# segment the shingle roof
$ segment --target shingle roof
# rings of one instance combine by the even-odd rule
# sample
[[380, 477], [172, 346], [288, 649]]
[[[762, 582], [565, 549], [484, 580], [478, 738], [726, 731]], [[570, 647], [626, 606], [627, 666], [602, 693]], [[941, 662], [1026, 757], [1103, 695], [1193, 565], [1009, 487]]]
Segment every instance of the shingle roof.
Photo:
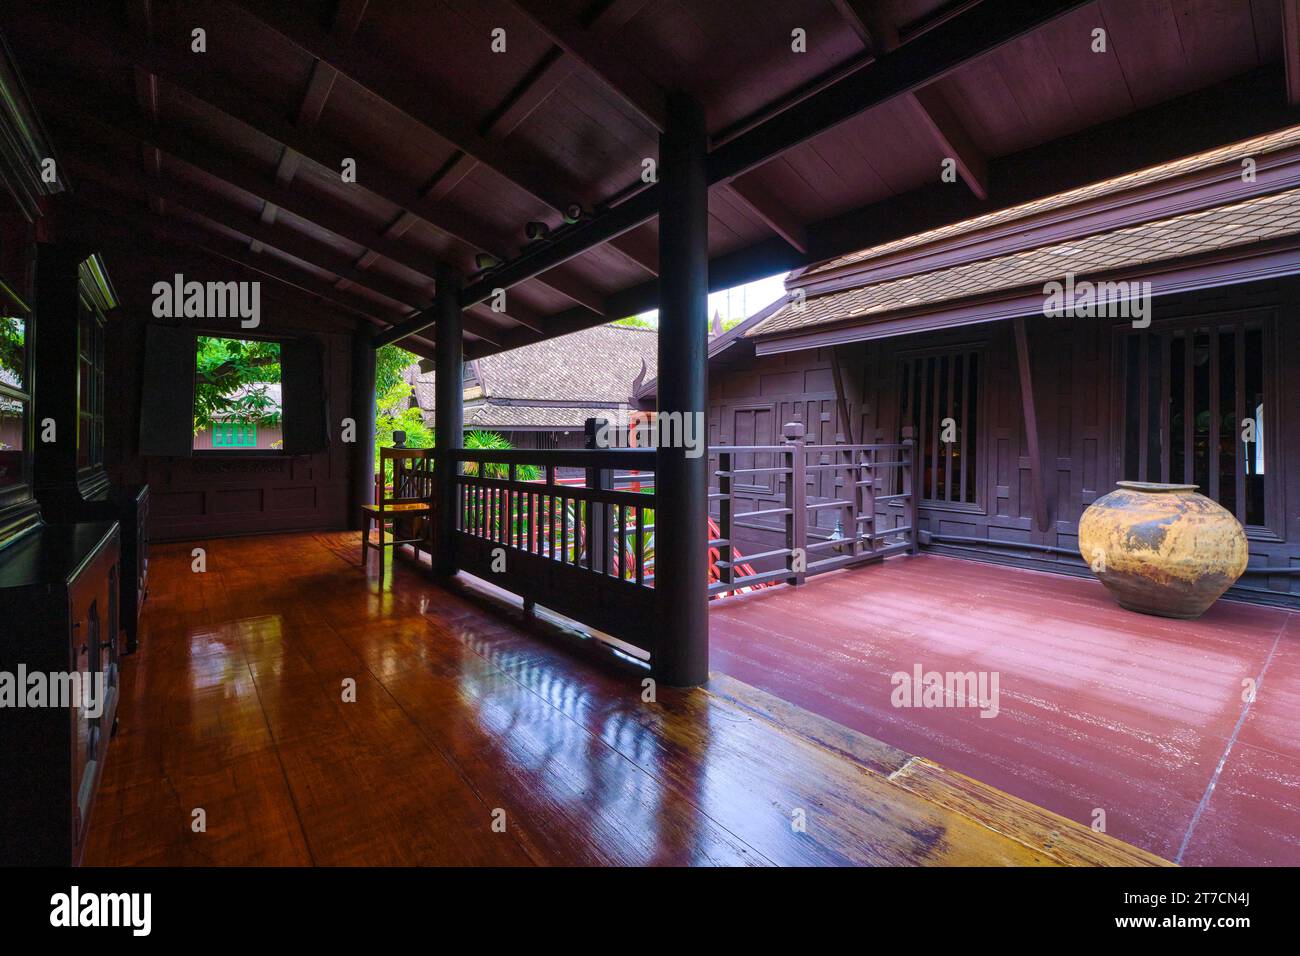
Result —
[[[465, 408], [464, 423], [467, 428], [476, 427], [506, 430], [517, 429], [581, 430], [587, 418], [618, 419], [615, 410], [607, 407], [502, 405], [483, 403]], [[430, 413], [424, 412], [426, 420], [432, 423]]]
[[[657, 365], [657, 335], [653, 329], [608, 325], [598, 326], [475, 360], [477, 379], [483, 390], [483, 402], [471, 404], [467, 399], [465, 426], [495, 427], [580, 428], [587, 417], [599, 417], [601, 403], [628, 403], [639, 381], [655, 376]], [[412, 378], [418, 403], [426, 420], [431, 422], [434, 405], [434, 372], [420, 374], [414, 365]], [[564, 406], [528, 404], [532, 402], [564, 402]], [[510, 405], [497, 404], [509, 399]]]
[[749, 336], [760, 336], [1032, 285], [1062, 279], [1067, 272], [1096, 281], [1104, 273], [1300, 233], [1300, 188], [1228, 205], [944, 269], [808, 298], [800, 307], [796, 300], [748, 332]]
[[857, 251], [822, 263], [806, 271], [804, 275], [813, 275], [911, 247], [922, 245], [1055, 209], [1209, 168], [1219, 164], [1276, 151], [1300, 144], [1300, 125], [1287, 128], [1081, 187]]

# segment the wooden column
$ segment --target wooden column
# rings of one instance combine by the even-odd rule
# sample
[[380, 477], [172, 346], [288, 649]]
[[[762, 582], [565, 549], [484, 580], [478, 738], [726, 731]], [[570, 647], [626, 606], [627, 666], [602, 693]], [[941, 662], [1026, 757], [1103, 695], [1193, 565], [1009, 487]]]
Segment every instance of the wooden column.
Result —
[[1048, 531], [1048, 510], [1044, 486], [1043, 465], [1041, 456], [1030, 360], [1024, 318], [1019, 315], [1012, 320], [1017, 354], [1023, 411], [1030, 463], [1034, 516], [1036, 525], [1040, 531]]
[[[708, 290], [706, 132], [702, 109], [696, 101], [682, 94], [670, 94], [667, 103], [667, 128], [660, 137], [659, 166], [661, 201], [659, 228], [660, 258], [660, 302], [658, 340], [658, 414], [680, 416], [684, 426], [705, 428], [701, 441], [707, 444], [707, 298]], [[688, 456], [685, 447], [660, 447], [657, 452], [655, 589], [658, 606], [658, 641], [653, 658], [657, 677], [674, 687], [704, 684], [708, 677], [707, 548], [708, 455]]]
[[376, 397], [376, 357], [370, 329], [360, 328], [354, 333], [353, 342], [350, 414], [355, 424], [354, 443], [351, 450], [351, 476], [349, 498], [349, 529], [362, 530], [361, 507], [374, 501]]
[[[35, 497], [41, 502], [43, 514], [47, 521], [73, 522], [76, 505], [82, 500], [77, 484], [79, 428], [79, 373], [78, 340], [79, 263], [86, 253], [65, 242], [41, 242], [37, 248], [34, 299], [37, 333], [33, 338], [29, 388], [33, 396], [32, 410], [34, 419], [33, 474]], [[46, 419], [54, 422], [55, 441], [45, 442], [41, 437]]]
[[435, 314], [435, 447], [438, 453], [435, 470], [436, 508], [434, 536], [433, 566], [436, 574], [447, 577], [455, 574], [458, 568], [455, 543], [456, 513], [456, 484], [450, 477], [459, 472], [460, 464], [451, 462], [441, 453], [463, 447], [463, 319], [459, 301], [460, 277], [449, 270], [440, 270], [437, 276], [436, 297], [433, 306]]

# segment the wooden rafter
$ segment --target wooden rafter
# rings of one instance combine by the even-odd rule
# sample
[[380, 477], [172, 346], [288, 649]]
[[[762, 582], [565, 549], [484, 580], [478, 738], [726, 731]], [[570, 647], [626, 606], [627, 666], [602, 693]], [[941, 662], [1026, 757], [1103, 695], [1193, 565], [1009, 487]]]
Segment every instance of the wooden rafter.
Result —
[[392, 321], [392, 314], [370, 300], [361, 300], [303, 272], [292, 272], [269, 257], [254, 254], [241, 244], [187, 225], [174, 218], [164, 219], [113, 196], [82, 188], [78, 192], [78, 202], [109, 217], [118, 227], [153, 236], [163, 242], [181, 244], [198, 253], [246, 268], [326, 301], [355, 315], [387, 321]]
[[332, 36], [314, 25], [309, 18], [280, 0], [230, 0], [246, 10], [249, 15], [316, 59], [324, 62], [392, 107], [407, 115], [432, 133], [560, 213], [579, 196], [542, 178], [538, 173], [536, 162], [520, 156], [500, 141], [491, 141], [480, 134], [468, 120], [455, 114], [445, 99], [416, 95], [397, 82], [389, 64], [355, 47], [344, 47]]
[[613, 52], [604, 42], [605, 36], [612, 31], [609, 17], [603, 27], [597, 23], [585, 29], [582, 25], [568, 17], [552, 3], [541, 0], [510, 0], [511, 5], [524, 15], [558, 47], [604, 83], [629, 106], [660, 132], [665, 128], [665, 95], [661, 89], [634, 66]]
[[84, 155], [76, 151], [65, 151], [67, 166], [81, 178], [95, 182], [105, 188], [148, 203], [154, 199], [159, 199], [178, 209], [186, 210], [224, 228], [248, 237], [253, 252], [270, 248], [336, 275], [343, 281], [342, 287], [354, 285], [411, 308], [426, 308], [432, 299], [420, 291], [381, 275], [356, 268], [351, 258], [278, 224], [267, 225], [260, 217], [251, 216], [204, 195], [191, 187], [181, 186], [166, 179], [152, 179], [129, 171], [106, 161], [102, 152]]
[[803, 224], [781, 204], [761, 190], [752, 178], [741, 177], [723, 186], [736, 198], [740, 201], [765, 223], [773, 231], [801, 253], [806, 253], [808, 249], [807, 234]]
[[[227, 237], [181, 222], [174, 218], [165, 219], [156, 214], [135, 209], [129, 202], [110, 193], [88, 192], [82, 189], [81, 201], [112, 215], [121, 222], [169, 241], [178, 241], [199, 252], [238, 264], [331, 302], [355, 313], [379, 320], [386, 326], [402, 320], [410, 314], [406, 308], [383, 308], [372, 300], [354, 297], [347, 288], [341, 288], [300, 271], [291, 272], [277, 260], [254, 252]], [[464, 322], [465, 332], [492, 346], [502, 346], [507, 332], [490, 322], [467, 315]], [[519, 331], [535, 341], [538, 336], [530, 329], [522, 326]], [[355, 283], [358, 289], [376, 294], [370, 286]], [[304, 259], [306, 263], [324, 271], [331, 270]]]
[[[629, 105], [658, 130], [664, 130], [665, 92], [624, 60], [609, 53], [604, 40], [616, 25], [626, 21], [644, 2], [613, 3], [586, 29], [542, 0], [510, 0], [513, 6], [530, 19], [554, 44]], [[750, 182], [737, 180], [727, 185], [733, 197], [763, 223], [801, 252], [806, 252], [806, 239], [801, 223], [780, 203]]]
[[[299, 108], [297, 123], [287, 122], [266, 105], [195, 69], [190, 59], [177, 56], [144, 39], [115, 31], [110, 22], [97, 23], [93, 36], [78, 30], [76, 25], [46, 17], [47, 30], [67, 36], [74, 33], [105, 48], [116, 58], [153, 78], [154, 87], [159, 79], [233, 118], [284, 148], [274, 176], [278, 185], [289, 187], [304, 157], [330, 171], [339, 169], [343, 159], [356, 152], [313, 130], [338, 71], [318, 59]], [[390, 228], [389, 238], [397, 237], [419, 218], [459, 242], [505, 259], [506, 242], [461, 213], [439, 203], [443, 194], [435, 194], [436, 186], [419, 194], [400, 185], [407, 177], [368, 158], [364, 163], [367, 173], [357, 185], [405, 211]], [[537, 282], [589, 309], [600, 297], [565, 275], [537, 276]], [[264, 199], [263, 222], [273, 224], [281, 205]], [[417, 266], [408, 261], [403, 264], [431, 277], [438, 264], [423, 261]], [[373, 241], [357, 239], [360, 244], [373, 246]], [[363, 268], [369, 266], [364, 258], [357, 264]]]
[[1288, 101], [1293, 105], [1300, 105], [1300, 0], [1281, 0], [1282, 8], [1283, 43], [1283, 54], [1285, 65]]
[[[939, 90], [932, 86], [919, 88], [901, 97], [900, 101], [937, 145], [944, 156], [953, 160], [962, 179], [978, 198], [986, 199], [988, 194], [987, 173], [987, 159], [975, 143], [964, 124]], [[850, 25], [867, 50], [877, 56], [897, 50], [901, 43], [898, 28], [891, 20], [888, 5], [870, 0], [832, 0], [840, 14]]]

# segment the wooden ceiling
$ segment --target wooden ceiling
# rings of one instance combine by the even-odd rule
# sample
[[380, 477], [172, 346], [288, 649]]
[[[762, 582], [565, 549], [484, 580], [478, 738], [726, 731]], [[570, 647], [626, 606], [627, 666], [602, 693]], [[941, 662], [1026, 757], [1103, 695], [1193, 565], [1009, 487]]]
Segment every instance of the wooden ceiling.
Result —
[[[1106, 0], [1038, 5], [1054, 14], [1025, 34], [1011, 18], [1031, 15], [1035, 4], [1003, 0], [409, 0], [51, 0], [5, 6], [1, 25], [39, 105], [79, 205], [111, 243], [153, 236], [160, 258], [171, 248], [269, 277], [285, 292], [383, 327], [418, 333], [408, 344], [425, 353], [432, 338], [418, 315], [431, 301], [440, 269], [466, 276], [466, 351], [471, 358], [654, 307], [658, 261], [654, 190], [640, 182], [643, 159], [656, 157], [666, 90], [686, 90], [703, 103], [712, 140], [710, 214], [711, 287], [721, 288], [914, 231], [1296, 121], [1298, 0]], [[529, 220], [547, 223], [553, 239], [529, 246], [523, 230]], [[494, 283], [510, 286], [503, 314], [481, 300]], [[560, 238], [565, 210], [577, 204], [589, 218]], [[504, 261], [501, 271], [476, 277], [479, 252]], [[957, 183], [940, 180], [945, 157], [956, 160]], [[342, 181], [343, 160], [356, 160], [356, 183]], [[193, 30], [205, 31], [206, 51], [193, 51]], [[791, 49], [796, 30], [805, 31], [806, 53]], [[492, 49], [496, 30], [504, 30], [505, 52]], [[1093, 51], [1097, 29], [1105, 31], [1105, 51]], [[844, 103], [857, 90], [865, 110]]]

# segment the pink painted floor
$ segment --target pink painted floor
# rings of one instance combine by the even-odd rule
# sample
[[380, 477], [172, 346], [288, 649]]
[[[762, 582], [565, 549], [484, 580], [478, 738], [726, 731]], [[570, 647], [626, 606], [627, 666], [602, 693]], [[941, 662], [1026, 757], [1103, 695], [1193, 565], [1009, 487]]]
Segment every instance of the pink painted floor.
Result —
[[[772, 588], [711, 605], [711, 667], [868, 735], [928, 758], [1080, 822], [1091, 824], [1096, 810], [1105, 811], [1106, 832], [1184, 865], [1300, 865], [1300, 613], [1221, 600], [1198, 621], [1175, 621], [1124, 611], [1094, 581], [927, 555], [812, 578], [802, 589]], [[920, 663], [925, 671], [996, 671], [999, 675], [999, 714], [981, 719], [977, 708], [894, 708], [890, 675]], [[1257, 682], [1254, 702], [1243, 700], [1247, 678]]]

